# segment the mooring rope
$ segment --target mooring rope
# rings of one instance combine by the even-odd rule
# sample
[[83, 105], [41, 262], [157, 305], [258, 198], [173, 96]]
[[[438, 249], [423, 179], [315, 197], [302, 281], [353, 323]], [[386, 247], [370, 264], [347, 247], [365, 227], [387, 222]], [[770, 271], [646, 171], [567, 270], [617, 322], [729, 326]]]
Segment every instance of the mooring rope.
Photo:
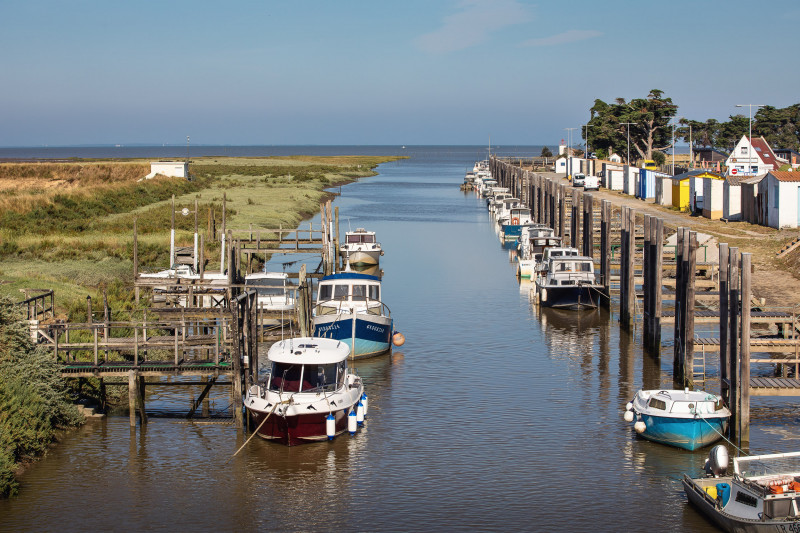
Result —
[[275, 410], [279, 404], [291, 402], [291, 396], [290, 399], [285, 401], [277, 402], [275, 403], [270, 411], [261, 423], [256, 429], [253, 433], [239, 449], [227, 460], [225, 464], [237, 455], [250, 441], [254, 437], [258, 434], [258, 432], [264, 424], [269, 418]]

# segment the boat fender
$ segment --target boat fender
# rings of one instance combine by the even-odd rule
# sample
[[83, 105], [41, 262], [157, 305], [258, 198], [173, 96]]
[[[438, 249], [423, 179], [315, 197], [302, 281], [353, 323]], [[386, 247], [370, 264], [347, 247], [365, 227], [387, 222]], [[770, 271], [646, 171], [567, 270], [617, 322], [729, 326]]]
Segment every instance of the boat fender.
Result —
[[518, 225], [519, 223], [519, 218], [515, 217], [511, 219], [511, 224], [514, 225]]
[[628, 411], [632, 410], [633, 406], [632, 402], [628, 402], [626, 405], [626, 410]]
[[356, 415], [357, 425], [359, 426], [363, 425], [365, 417], [364, 412], [364, 407], [363, 403], [359, 400], [359, 401], [356, 408]]
[[348, 430], [351, 435], [355, 435], [357, 428], [357, 418], [355, 410], [351, 410], [348, 416]]
[[332, 440], [335, 435], [335, 417], [329, 413], [326, 418], [326, 432], [328, 440]]
[[547, 289], [542, 289], [540, 295], [540, 299], [542, 302], [546, 302], [547, 300]]
[[398, 347], [403, 345], [405, 341], [405, 338], [403, 334], [397, 331], [395, 331], [392, 336], [392, 343], [394, 346], [398, 346]]
[[364, 415], [366, 418], [368, 411], [368, 397], [366, 393], [362, 393], [361, 400], [362, 405], [363, 404], [364, 411]]
[[626, 422], [633, 422], [634, 418], [634, 415], [633, 411], [627, 410], [629, 411], [625, 411], [623, 417]]
[[646, 426], [645, 422], [640, 420], [635, 423], [634, 426], [635, 431], [640, 434], [644, 432], [646, 430]]

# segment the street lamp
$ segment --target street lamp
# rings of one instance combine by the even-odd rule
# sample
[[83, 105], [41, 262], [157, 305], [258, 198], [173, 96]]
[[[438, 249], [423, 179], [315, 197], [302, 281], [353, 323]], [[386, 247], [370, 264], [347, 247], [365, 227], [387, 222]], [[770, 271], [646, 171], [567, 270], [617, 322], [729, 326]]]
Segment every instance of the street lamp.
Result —
[[762, 104], [737, 104], [736, 107], [749, 107], [749, 130], [748, 141], [750, 145], [748, 152], [748, 173], [752, 173], [752, 153], [753, 149], [752, 142], [752, 108], [755, 107], [757, 108], [766, 106]]
[[576, 129], [578, 129], [576, 126], [571, 128], [565, 128], [568, 132], [568, 139], [567, 162], [567, 178], [571, 180], [572, 173], [572, 169], [571, 146], [571, 132]]
[[626, 161], [629, 166], [630, 164], [630, 130], [629, 126], [639, 124], [637, 123], [631, 123], [628, 122], [624, 123], [619, 123], [622, 125], [626, 125], [627, 127], [627, 159]]

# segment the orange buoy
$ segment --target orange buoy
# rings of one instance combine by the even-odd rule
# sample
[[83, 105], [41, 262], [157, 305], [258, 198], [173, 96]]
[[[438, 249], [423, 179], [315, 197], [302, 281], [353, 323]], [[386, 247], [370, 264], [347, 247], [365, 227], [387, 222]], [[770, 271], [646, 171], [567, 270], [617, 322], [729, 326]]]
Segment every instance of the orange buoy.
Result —
[[518, 225], [519, 223], [519, 218], [515, 217], [511, 220], [512, 225]]
[[405, 341], [405, 338], [403, 334], [399, 332], [395, 332], [392, 336], [392, 342], [394, 346], [398, 346], [398, 347], [403, 345]]

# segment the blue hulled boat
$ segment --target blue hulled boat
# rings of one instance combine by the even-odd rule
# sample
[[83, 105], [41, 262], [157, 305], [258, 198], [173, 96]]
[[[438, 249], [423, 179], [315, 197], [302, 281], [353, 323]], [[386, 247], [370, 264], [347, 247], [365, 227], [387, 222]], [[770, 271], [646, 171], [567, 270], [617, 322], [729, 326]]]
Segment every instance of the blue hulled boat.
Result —
[[381, 302], [381, 283], [379, 277], [355, 272], [347, 271], [323, 277], [319, 284], [317, 300], [312, 317], [314, 336], [337, 339], [351, 347], [351, 358], [363, 358], [377, 355], [390, 351], [393, 323], [389, 308]]
[[731, 413], [723, 404], [721, 397], [702, 391], [691, 391], [687, 390], [640, 390], [626, 407], [625, 420], [634, 423], [634, 430], [645, 439], [689, 450], [694, 450], [711, 444], [722, 438], [726, 429]]

